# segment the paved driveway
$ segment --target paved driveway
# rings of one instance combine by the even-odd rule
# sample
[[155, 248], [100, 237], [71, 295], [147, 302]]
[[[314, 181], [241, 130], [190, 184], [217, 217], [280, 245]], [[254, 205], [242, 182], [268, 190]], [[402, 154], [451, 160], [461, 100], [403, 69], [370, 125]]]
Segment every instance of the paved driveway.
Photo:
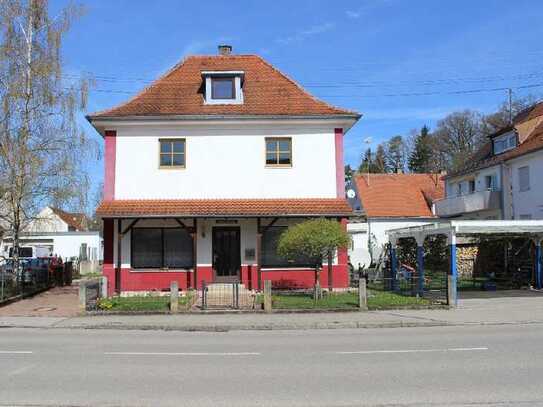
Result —
[[55, 287], [47, 291], [29, 298], [14, 302], [6, 306], [0, 307], [0, 317], [24, 316], [41, 317], [69, 317], [78, 315], [78, 286], [68, 286], [66, 287]]

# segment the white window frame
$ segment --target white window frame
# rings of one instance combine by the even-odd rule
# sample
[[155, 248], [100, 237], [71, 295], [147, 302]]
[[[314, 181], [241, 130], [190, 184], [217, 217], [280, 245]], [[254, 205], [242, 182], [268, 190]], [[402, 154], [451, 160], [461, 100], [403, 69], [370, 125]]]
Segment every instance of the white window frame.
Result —
[[[210, 71], [201, 72], [205, 82], [205, 88], [204, 103], [207, 105], [218, 105], [239, 104], [243, 104], [244, 101], [242, 85], [242, 78], [245, 72], [239, 71], [218, 71], [216, 72]], [[215, 78], [234, 78], [234, 85], [235, 97], [227, 99], [214, 99], [212, 96], [212, 80]]]

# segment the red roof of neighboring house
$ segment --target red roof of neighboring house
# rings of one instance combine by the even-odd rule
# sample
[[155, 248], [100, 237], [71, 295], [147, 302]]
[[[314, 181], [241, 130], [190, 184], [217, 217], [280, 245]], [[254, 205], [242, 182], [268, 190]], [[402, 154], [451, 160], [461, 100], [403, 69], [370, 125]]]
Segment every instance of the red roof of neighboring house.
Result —
[[192, 200], [123, 200], [103, 201], [96, 211], [97, 215], [108, 218], [115, 217], [208, 217], [236, 216], [245, 217], [268, 216], [351, 216], [353, 211], [345, 199], [324, 199], [226, 199]]
[[543, 102], [538, 102], [520, 112], [514, 117], [513, 122], [516, 124], [520, 124], [527, 121], [543, 115]]
[[[343, 115], [358, 118], [358, 113], [335, 107], [317, 99], [308, 93], [295, 82], [279, 71], [260, 57], [255, 55], [220, 55], [216, 56], [191, 56], [187, 58], [130, 100], [116, 107], [90, 115], [89, 119], [113, 117], [134, 116], [179, 115], [234, 115], [288, 115], [293, 116], [318, 115]], [[214, 105], [204, 104], [202, 71], [244, 71], [243, 96], [244, 102], [240, 104], [226, 104]]]
[[85, 214], [81, 213], [69, 213], [57, 208], [51, 208], [52, 211], [58, 216], [67, 224], [72, 227], [77, 231], [85, 231], [87, 228], [87, 218]]
[[467, 174], [473, 171], [490, 167], [514, 158], [536, 151], [543, 149], [543, 121], [534, 129], [524, 142], [515, 148], [497, 155], [492, 155], [492, 141], [485, 143], [471, 158], [466, 165], [457, 171], [447, 174], [446, 178]]
[[363, 209], [367, 217], [434, 217], [431, 208], [433, 200], [444, 198], [444, 184], [439, 174], [368, 174], [356, 176], [356, 182]]

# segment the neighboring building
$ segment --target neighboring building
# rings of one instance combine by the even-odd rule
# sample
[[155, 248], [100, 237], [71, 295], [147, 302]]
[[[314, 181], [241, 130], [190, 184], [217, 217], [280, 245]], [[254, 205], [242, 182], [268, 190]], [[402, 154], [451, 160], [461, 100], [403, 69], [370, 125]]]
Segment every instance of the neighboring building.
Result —
[[349, 253], [351, 263], [356, 267], [360, 266], [367, 267], [372, 263], [376, 263], [381, 255], [384, 247], [388, 242], [386, 231], [399, 228], [421, 225], [436, 221], [436, 217], [433, 212], [433, 202], [443, 197], [443, 185], [440, 174], [365, 174], [356, 176], [355, 180], [364, 215], [357, 221], [353, 219], [348, 226], [348, 230], [353, 239], [353, 246]]
[[[20, 235], [21, 257], [38, 257], [55, 255], [67, 260], [75, 257], [84, 260], [97, 261], [101, 259], [101, 239], [98, 231], [87, 231], [88, 218], [82, 213], [69, 213], [57, 208], [45, 207], [36, 216]], [[13, 242], [12, 236], [4, 235], [2, 249], [4, 257], [11, 257]]]
[[[126, 103], [112, 109], [91, 115], [88, 119], [105, 140], [105, 167], [104, 200], [96, 212], [104, 220], [104, 273], [109, 279], [110, 292], [168, 290], [171, 281], [177, 281], [182, 289], [200, 287], [202, 283], [239, 281], [249, 288], [259, 289], [265, 279], [300, 286], [312, 286], [315, 275], [305, 259], [289, 261], [276, 256], [277, 237], [287, 226], [311, 217], [329, 217], [345, 223], [352, 212], [344, 197], [343, 136], [358, 120], [359, 114], [331, 106], [315, 98], [260, 57], [253, 55], [230, 55], [231, 47], [220, 47], [220, 56], [190, 56]], [[342, 250], [337, 254], [333, 268], [333, 287], [342, 288], [348, 285], [347, 254]], [[320, 278], [324, 287], [329, 286], [325, 272]]]
[[436, 214], [441, 217], [468, 219], [499, 219], [512, 220], [543, 219], [543, 138], [543, 101], [524, 111], [515, 117], [512, 126], [503, 129], [491, 136], [489, 141], [478, 151], [465, 167], [446, 176], [446, 198], [436, 203]]

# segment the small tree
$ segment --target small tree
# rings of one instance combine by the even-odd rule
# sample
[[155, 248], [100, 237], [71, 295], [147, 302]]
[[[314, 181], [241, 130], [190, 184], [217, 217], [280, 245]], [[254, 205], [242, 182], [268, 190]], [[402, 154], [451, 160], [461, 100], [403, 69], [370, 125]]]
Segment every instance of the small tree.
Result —
[[351, 241], [350, 237], [339, 222], [322, 218], [322, 219], [309, 220], [290, 227], [280, 236], [277, 250], [279, 255], [288, 259], [292, 259], [302, 257], [309, 258], [314, 263], [315, 271], [315, 283], [319, 283], [319, 278], [320, 270], [325, 259], [328, 261], [328, 278], [329, 288], [332, 289], [332, 257], [336, 250], [348, 247]]

